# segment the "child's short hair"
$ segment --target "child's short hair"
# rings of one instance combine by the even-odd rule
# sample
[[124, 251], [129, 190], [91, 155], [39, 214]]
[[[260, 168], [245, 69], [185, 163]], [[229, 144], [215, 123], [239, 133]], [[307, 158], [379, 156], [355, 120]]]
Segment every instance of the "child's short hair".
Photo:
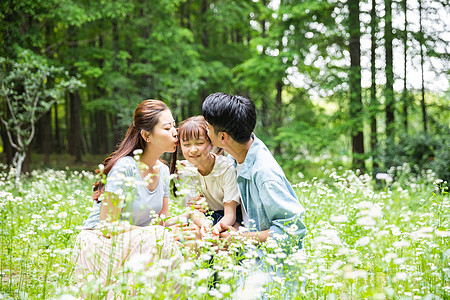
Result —
[[251, 136], [256, 124], [256, 111], [254, 103], [250, 100], [241, 96], [235, 96], [223, 93], [215, 93], [208, 96], [203, 103], [202, 108], [202, 113], [208, 123], [211, 124], [216, 132], [226, 132], [230, 135], [232, 139], [239, 143], [244, 143], [250, 140]]
[[205, 118], [201, 115], [197, 116], [193, 116], [183, 121], [179, 124], [178, 130], [178, 134], [180, 142], [185, 141], [192, 139], [199, 139], [203, 135], [207, 141], [211, 142], [208, 136], [207, 131], [207, 124]]

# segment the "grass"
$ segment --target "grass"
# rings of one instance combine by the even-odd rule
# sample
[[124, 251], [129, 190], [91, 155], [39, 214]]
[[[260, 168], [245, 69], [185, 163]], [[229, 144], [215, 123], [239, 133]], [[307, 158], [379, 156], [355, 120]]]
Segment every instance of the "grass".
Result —
[[[300, 288], [289, 298], [302, 299], [448, 299], [450, 295], [450, 273], [449, 220], [450, 204], [447, 192], [439, 190], [434, 174], [430, 171], [415, 176], [405, 167], [390, 171], [393, 181], [377, 185], [370, 176], [323, 168], [321, 176], [295, 184], [295, 190], [306, 211], [303, 219], [309, 231], [304, 241], [304, 250], [295, 249], [285, 254], [285, 248], [270, 241], [260, 249], [267, 254], [264, 265], [275, 271], [266, 290], [267, 298], [278, 299], [286, 292], [286, 287], [293, 282], [304, 282], [304, 289]], [[91, 185], [95, 180], [93, 172], [45, 169], [35, 171], [17, 187], [8, 171], [0, 171], [0, 207], [1, 211], [0, 254], [0, 299], [76, 299], [84, 296], [91, 299], [99, 298], [109, 287], [128, 293], [127, 285], [99, 288], [94, 277], [90, 277], [89, 286], [79, 287], [73, 277], [72, 250], [77, 233], [91, 206]], [[217, 247], [204, 240], [200, 252], [175, 270], [166, 274], [166, 281], [149, 280], [150, 273], [140, 268], [135, 269], [137, 299], [166, 298], [173, 290], [172, 285], [175, 281], [181, 285], [181, 298], [206, 299], [231, 297], [239, 279], [254, 262], [256, 248], [248, 246], [244, 258], [238, 248], [229, 252], [217, 251]], [[173, 215], [181, 210], [174, 200], [171, 207]], [[212, 287], [213, 271], [217, 272], [217, 284]], [[253, 296], [258, 293], [249, 285], [247, 289]], [[152, 270], [161, 270], [161, 265], [153, 265]], [[283, 270], [286, 276], [281, 276], [277, 270]], [[215, 254], [214, 265], [210, 261]], [[189, 252], [186, 246], [182, 253]]]

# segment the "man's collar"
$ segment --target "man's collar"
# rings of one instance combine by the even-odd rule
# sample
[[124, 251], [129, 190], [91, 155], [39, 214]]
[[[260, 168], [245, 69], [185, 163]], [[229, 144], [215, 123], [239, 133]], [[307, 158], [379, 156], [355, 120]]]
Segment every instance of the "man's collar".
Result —
[[256, 155], [261, 143], [261, 142], [256, 136], [253, 132], [251, 136], [253, 140], [253, 142], [250, 147], [248, 151], [245, 159], [242, 165], [242, 168], [240, 172], [239, 176], [244, 178], [248, 180], [250, 180], [251, 176], [251, 170], [254, 164], [256, 159]]

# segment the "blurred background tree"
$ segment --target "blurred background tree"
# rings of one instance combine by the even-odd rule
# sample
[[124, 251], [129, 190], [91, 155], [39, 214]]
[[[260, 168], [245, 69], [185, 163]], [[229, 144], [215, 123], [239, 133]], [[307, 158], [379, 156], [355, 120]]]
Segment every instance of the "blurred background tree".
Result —
[[[77, 76], [85, 86], [77, 90], [66, 90], [38, 121], [36, 135], [31, 144], [31, 152], [35, 165], [41, 167], [54, 166], [57, 160], [73, 166], [83, 161], [96, 162], [86, 167], [92, 168], [114, 149], [128, 126], [134, 109], [144, 99], [161, 99], [171, 107], [177, 122], [201, 112], [201, 103], [208, 94], [218, 91], [243, 95], [255, 101], [258, 111], [257, 135], [269, 146], [292, 180], [315, 175], [318, 167], [328, 165], [378, 172], [405, 163], [435, 170], [442, 179], [449, 180], [448, 147], [449, 131], [449, 41], [448, 2], [438, 0], [373, 0], [369, 1], [349, 0], [345, 2], [330, 0], [163, 0], [147, 1], [139, 0], [65, 1], [47, 0], [5, 0], [0, 3], [0, 56], [15, 62], [24, 49], [45, 59], [50, 65], [68, 70], [70, 76]], [[9, 142], [5, 125], [1, 125], [1, 160], [11, 165], [16, 151]], [[7, 114], [7, 106], [1, 105], [2, 114]]]

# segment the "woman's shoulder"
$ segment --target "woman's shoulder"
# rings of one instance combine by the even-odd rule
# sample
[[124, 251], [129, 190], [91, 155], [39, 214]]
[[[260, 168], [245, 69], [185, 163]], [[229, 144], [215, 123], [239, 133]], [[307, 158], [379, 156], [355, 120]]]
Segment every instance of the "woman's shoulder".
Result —
[[129, 156], [124, 156], [117, 160], [113, 167], [112, 166], [111, 172], [116, 173], [116, 172], [121, 173], [127, 173], [131, 172], [136, 169], [137, 165], [135, 160], [133, 157]]
[[160, 171], [160, 173], [164, 175], [168, 175], [170, 173], [169, 168], [165, 163], [159, 160], [157, 160]]
[[136, 166], [136, 161], [133, 157], [129, 156], [124, 156], [117, 160], [117, 161], [113, 167], [113, 168], [134, 167]]

